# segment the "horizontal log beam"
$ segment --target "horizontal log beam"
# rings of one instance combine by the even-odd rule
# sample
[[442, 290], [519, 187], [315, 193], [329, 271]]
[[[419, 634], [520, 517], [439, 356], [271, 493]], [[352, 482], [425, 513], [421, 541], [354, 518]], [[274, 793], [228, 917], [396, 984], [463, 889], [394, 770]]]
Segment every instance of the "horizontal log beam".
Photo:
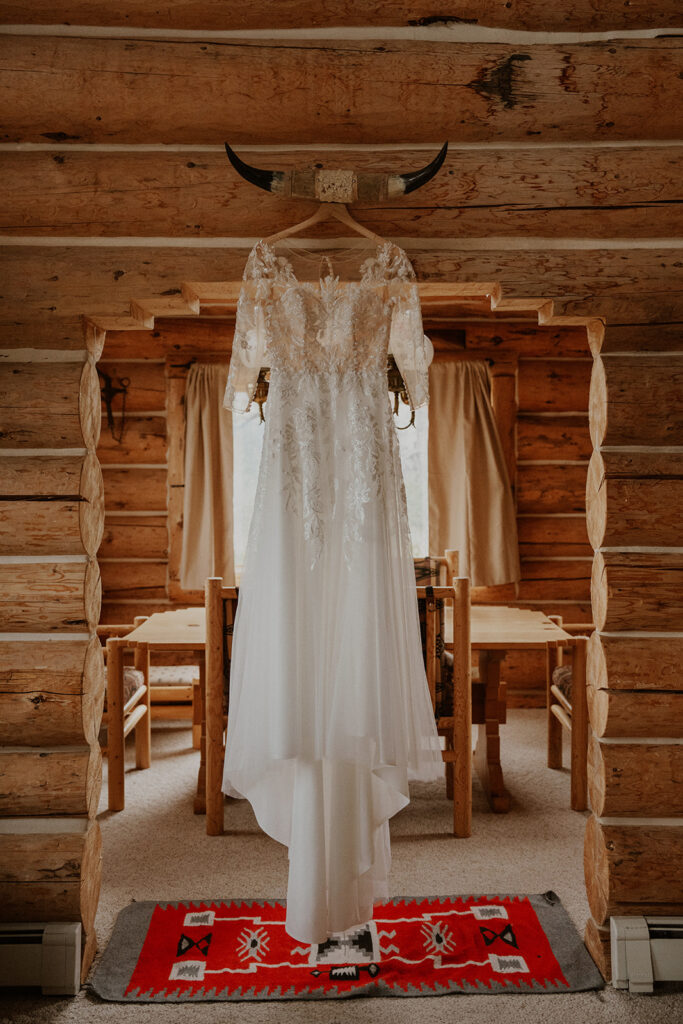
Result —
[[96, 554], [104, 526], [104, 502], [102, 476], [98, 460], [92, 453], [82, 457], [0, 457], [0, 555], [47, 555]]
[[164, 511], [167, 506], [167, 476], [166, 469], [146, 469], [133, 466], [122, 468], [110, 468], [105, 465], [103, 471], [105, 491], [105, 507], [108, 512], [115, 511]]
[[590, 724], [597, 737], [609, 737], [666, 738], [683, 736], [683, 692], [663, 692], [627, 691], [615, 689], [598, 689], [590, 685], [587, 689]]
[[588, 460], [592, 454], [593, 448], [589, 431], [588, 418], [562, 416], [542, 417], [526, 414], [520, 414], [517, 420], [517, 458], [522, 461], [551, 460], [565, 460], [569, 461]]
[[167, 440], [166, 418], [162, 416], [127, 415], [123, 417], [116, 417], [113, 426], [113, 432], [104, 419], [97, 451], [97, 456], [102, 464], [122, 464], [127, 463], [166, 464]]
[[628, 352], [662, 352], [666, 351], [679, 352], [683, 351], [683, 323], [655, 323], [649, 324], [608, 324], [602, 336], [596, 334], [591, 340], [591, 347], [594, 355]]
[[518, 376], [518, 400], [520, 412], [541, 412], [582, 411], [588, 409], [588, 401], [592, 360], [529, 360], [520, 358]]
[[[128, 315], [131, 297], [180, 290], [184, 281], [240, 281], [248, 254], [247, 249], [149, 246], [138, 247], [6, 246], [0, 250], [0, 266], [6, 308], [0, 314], [0, 342], [5, 346], [84, 348], [82, 314], [91, 317]], [[418, 277], [426, 281], [461, 282], [501, 281], [507, 297], [525, 297], [542, 291], [555, 299], [557, 312], [622, 321], [683, 319], [683, 282], [678, 268], [679, 253], [667, 249], [534, 251], [530, 250], [428, 250], [411, 247], [410, 252]], [[294, 271], [305, 276], [308, 268], [294, 256]]]
[[42, 746], [92, 744], [96, 742], [101, 719], [104, 696], [104, 664], [101, 644], [94, 638], [88, 641], [30, 642], [0, 642], [0, 744], [13, 745], [19, 736], [23, 746]]
[[84, 142], [212, 144], [225, 138], [232, 143], [352, 143], [403, 142], [528, 140], [552, 142], [562, 140], [679, 139], [679, 108], [683, 101], [682, 52], [678, 39], [661, 39], [522, 45], [385, 40], [321, 42], [317, 40], [215, 41], [9, 36], [0, 40], [0, 94], [5, 112], [3, 142], [79, 141]]
[[517, 520], [520, 559], [558, 557], [590, 557], [593, 551], [587, 539], [585, 517], [578, 515], [574, 516], [550, 515], [520, 515]]
[[167, 567], [166, 562], [130, 562], [100, 562], [100, 569], [102, 576], [103, 597], [108, 600], [116, 600], [138, 598], [142, 601], [155, 600], [166, 597]]
[[99, 744], [77, 748], [29, 749], [0, 748], [0, 817], [12, 817], [58, 815], [80, 815], [91, 817], [96, 813], [101, 790], [102, 758]]
[[518, 512], [530, 514], [553, 513], [576, 513], [583, 512], [585, 508], [585, 491], [587, 466], [583, 464], [573, 465], [526, 464], [518, 466], [516, 483]]
[[521, 324], [496, 322], [492, 324], [463, 322], [462, 329], [465, 333], [465, 349], [474, 353], [484, 349], [487, 354], [499, 352], [503, 358], [511, 354], [539, 357], [547, 356], [566, 357], [576, 356], [585, 358], [590, 352], [586, 328], [577, 327], [548, 327], [536, 326], [532, 323]]
[[662, 356], [646, 355], [641, 356], [615, 355], [598, 356], [594, 361], [590, 389], [591, 436], [595, 447], [639, 445], [683, 445], [683, 353], [670, 353]]
[[0, 632], [93, 632], [99, 619], [101, 600], [101, 585], [99, 569], [95, 560], [83, 562], [46, 562], [0, 563]]
[[457, 14], [445, 13], [443, 0], [378, 0], [370, 6], [362, 0], [328, 0], [323, 6], [315, 0], [303, 0], [274, 4], [269, 0], [253, 0], [247, 5], [224, 4], [224, 0], [203, 0], [200, 4], [182, 0], [161, 7], [156, 0], [120, 0], [115, 6], [96, 0], [32, 0], [29, 6], [22, 0], [4, 0], [0, 5], [0, 22], [11, 24], [73, 24], [77, 25], [225, 31], [338, 27], [418, 26], [451, 21], [490, 27], [537, 31], [610, 31], [618, 29], [640, 29], [681, 26], [680, 8], [676, 0], [642, 0], [625, 5], [619, 0], [609, 0], [598, 5], [592, 0], [575, 0], [570, 4], [549, 5], [542, 0], [493, 0], [459, 0]]
[[[122, 387], [122, 381], [129, 381], [125, 388], [125, 411], [129, 414], [141, 412], [165, 411], [165, 390], [164, 367], [162, 363], [128, 362], [117, 358], [112, 361], [105, 352], [105, 357], [97, 363], [102, 385], [106, 383], [108, 378], [116, 388]], [[161, 353], [154, 355], [149, 351], [146, 341], [141, 344], [141, 335], [133, 340], [132, 359], [161, 359]], [[123, 405], [122, 396], [118, 395], [112, 406], [114, 412], [121, 412]], [[196, 319], [186, 324], [190, 331], [197, 328]], [[106, 413], [106, 407], [103, 400], [102, 411]]]
[[653, 546], [678, 546], [683, 536], [683, 453], [648, 451], [595, 450], [591, 458], [587, 480], [587, 524], [589, 536], [595, 549], [602, 547]]
[[[680, 233], [680, 167], [683, 145], [655, 147], [523, 149], [452, 150], [438, 176], [420, 190], [392, 202], [354, 204], [354, 215], [372, 231], [390, 237], [468, 237], [511, 236], [603, 238], [665, 238]], [[72, 151], [68, 147], [58, 150], [3, 153], [4, 186], [0, 199], [0, 233], [7, 235], [46, 235], [210, 237], [220, 236], [265, 237], [313, 212], [316, 204], [264, 194], [254, 203], [254, 187], [232, 172], [223, 153], [202, 151], [181, 153]], [[369, 173], [421, 167], [426, 159], [425, 152], [408, 146], [399, 154], [338, 150], [239, 151], [248, 163], [277, 169], [335, 167]], [[339, 235], [333, 223], [319, 228], [322, 236]]]
[[94, 363], [89, 359], [84, 362], [9, 362], [0, 366], [0, 388], [3, 394], [3, 415], [0, 430], [0, 448], [58, 448], [81, 447], [94, 448], [98, 440], [100, 425], [100, 398], [98, 381]]
[[683, 638], [676, 636], [651, 637], [641, 636], [634, 637], [604, 634], [596, 631], [589, 641], [587, 659], [587, 677], [589, 684], [596, 688], [623, 691], [676, 691], [683, 690], [681, 683], [681, 665], [683, 661]]
[[168, 531], [165, 517], [136, 516], [134, 513], [125, 517], [105, 517], [105, 525], [103, 537], [98, 553], [99, 558], [150, 558], [166, 561], [168, 556]]
[[[638, 817], [670, 817], [683, 816], [683, 787], [679, 784], [683, 771], [683, 744], [614, 743], [601, 742], [594, 736], [590, 739], [588, 755], [588, 785], [591, 807], [598, 817], [618, 817], [632, 815]], [[654, 698], [652, 694], [638, 695], [642, 704]], [[675, 736], [675, 729], [669, 734]]]
[[675, 551], [659, 553], [648, 550], [641, 552], [623, 552], [606, 549], [594, 555], [591, 585], [591, 597], [596, 628], [606, 632], [646, 630], [679, 631], [683, 615], [683, 555]]
[[80, 920], [86, 933], [93, 932], [99, 895], [102, 869], [102, 839], [98, 821], [83, 822], [83, 831], [74, 831], [71, 822], [65, 822], [66, 828], [59, 832], [59, 821], [46, 822], [43, 831], [40, 823], [35, 823], [35, 832], [0, 832], [0, 921], [33, 921]]
[[683, 913], [683, 827], [611, 825], [602, 825], [592, 815], [587, 824], [584, 848], [584, 868], [589, 907], [596, 924], [601, 926], [612, 916], [623, 914], [675, 915]]

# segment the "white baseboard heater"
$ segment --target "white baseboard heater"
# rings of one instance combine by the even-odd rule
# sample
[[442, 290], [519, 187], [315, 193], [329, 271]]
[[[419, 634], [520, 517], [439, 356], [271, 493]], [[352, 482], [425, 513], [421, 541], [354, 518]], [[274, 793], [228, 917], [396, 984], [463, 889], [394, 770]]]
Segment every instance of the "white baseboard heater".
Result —
[[628, 988], [631, 993], [652, 993], [655, 981], [683, 981], [683, 917], [635, 916], [618, 916], [611, 918], [611, 953], [613, 986], [617, 988]]
[[34, 923], [0, 924], [0, 986], [39, 986], [45, 995], [74, 995], [80, 990], [81, 945], [81, 924], [74, 922], [49, 922], [45, 923]]

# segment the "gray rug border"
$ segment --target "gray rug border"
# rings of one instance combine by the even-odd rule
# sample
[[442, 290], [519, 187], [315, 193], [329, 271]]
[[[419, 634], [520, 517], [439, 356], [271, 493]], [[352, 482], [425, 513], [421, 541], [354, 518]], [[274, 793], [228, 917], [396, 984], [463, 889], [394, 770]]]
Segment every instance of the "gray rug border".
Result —
[[429, 986], [420, 986], [399, 994], [380, 979], [346, 993], [328, 989], [324, 994], [279, 992], [275, 989], [256, 991], [254, 987], [224, 995], [214, 987], [208, 990], [200, 989], [192, 998], [179, 994], [179, 989], [149, 995], [138, 990], [128, 996], [124, 994], [135, 967], [155, 907], [183, 907], [189, 910], [202, 903], [207, 907], [234, 904], [262, 908], [285, 904], [285, 900], [203, 899], [133, 902], [119, 911], [112, 935], [87, 987], [103, 1001], [130, 1003], [174, 1003], [319, 1000], [373, 997], [403, 998], [447, 995], [548, 994], [579, 992], [603, 988], [605, 983], [583, 943], [576, 927], [556, 894], [549, 892], [536, 894], [512, 894], [490, 893], [411, 897], [399, 896], [377, 902], [377, 906], [393, 905], [397, 902], [447, 901], [461, 899], [528, 899], [539, 919], [568, 984], [548, 987], [533, 983], [482, 985], [445, 985], [436, 990]]

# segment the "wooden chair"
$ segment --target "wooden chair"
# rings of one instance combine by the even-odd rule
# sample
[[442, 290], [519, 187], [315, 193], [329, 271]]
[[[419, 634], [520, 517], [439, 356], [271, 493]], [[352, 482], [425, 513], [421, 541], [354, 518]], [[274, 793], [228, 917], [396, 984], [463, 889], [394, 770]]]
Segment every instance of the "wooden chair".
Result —
[[587, 776], [588, 718], [586, 684], [586, 659], [588, 637], [578, 636], [568, 641], [567, 646], [572, 658], [571, 667], [563, 664], [564, 648], [560, 646], [548, 649], [547, 684], [547, 763], [549, 768], [558, 769], [563, 768], [563, 727], [570, 735], [570, 805], [573, 810], [582, 811], [587, 808]]
[[206, 831], [210, 836], [223, 834], [224, 799], [222, 789], [222, 781], [229, 694], [230, 664], [232, 653], [233, 624], [237, 608], [238, 588], [224, 587], [222, 577], [207, 578], [205, 590], [206, 624], [206, 679], [204, 700], [205, 704], [205, 735], [202, 740], [205, 744]]
[[[125, 740], [131, 731], [135, 731], [135, 750], [136, 768], [145, 769], [151, 766], [151, 730], [149, 668], [149, 651], [146, 645], [137, 644], [132, 647], [122, 637], [133, 629], [133, 625], [98, 627], [98, 633], [105, 642], [105, 654], [107, 677], [106, 709], [103, 718], [107, 731], [106, 751], [108, 762], [108, 810], [119, 811], [125, 809]], [[132, 655], [133, 666], [126, 665], [126, 655]], [[105, 630], [116, 635], [104, 636]]]
[[[199, 689], [200, 679], [200, 669], [195, 656], [189, 652], [151, 653], [149, 675], [151, 715], [152, 724], [155, 720], [190, 721], [192, 726], [192, 745], [194, 749], [200, 750], [201, 718]], [[142, 615], [134, 617], [134, 627], [140, 625], [149, 616]]]
[[[470, 580], [465, 577], [453, 577], [451, 586], [435, 586], [417, 587], [417, 597], [424, 602], [425, 636], [425, 668], [439, 734], [445, 738], [445, 749], [441, 752], [446, 768], [446, 784], [448, 797], [453, 800], [453, 834], [463, 838], [471, 834], [472, 795], [472, 722], [473, 712], [470, 631]], [[448, 645], [452, 654], [452, 683], [438, 685], [441, 665], [443, 641], [439, 634], [443, 627], [441, 608], [444, 602], [451, 602], [453, 607], [453, 643]], [[450, 698], [446, 707], [444, 698], [447, 692]]]

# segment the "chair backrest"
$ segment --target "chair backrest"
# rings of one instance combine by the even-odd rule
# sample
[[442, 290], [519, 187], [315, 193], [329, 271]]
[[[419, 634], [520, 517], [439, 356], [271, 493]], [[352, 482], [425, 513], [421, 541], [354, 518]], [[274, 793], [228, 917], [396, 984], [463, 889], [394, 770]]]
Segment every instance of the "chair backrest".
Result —
[[[439, 718], [446, 714], [451, 715], [459, 695], [469, 691], [471, 682], [470, 621], [470, 580], [465, 577], [454, 577], [450, 586], [428, 586], [416, 588], [418, 603], [422, 605], [424, 625], [423, 646], [426, 674], [435, 715]], [[445, 680], [442, 676], [442, 662], [446, 645], [452, 649], [453, 664], [452, 669], [453, 676], [452, 695], [444, 693]], [[446, 634], [447, 615], [445, 608], [452, 605], [452, 640], [448, 641]]]

